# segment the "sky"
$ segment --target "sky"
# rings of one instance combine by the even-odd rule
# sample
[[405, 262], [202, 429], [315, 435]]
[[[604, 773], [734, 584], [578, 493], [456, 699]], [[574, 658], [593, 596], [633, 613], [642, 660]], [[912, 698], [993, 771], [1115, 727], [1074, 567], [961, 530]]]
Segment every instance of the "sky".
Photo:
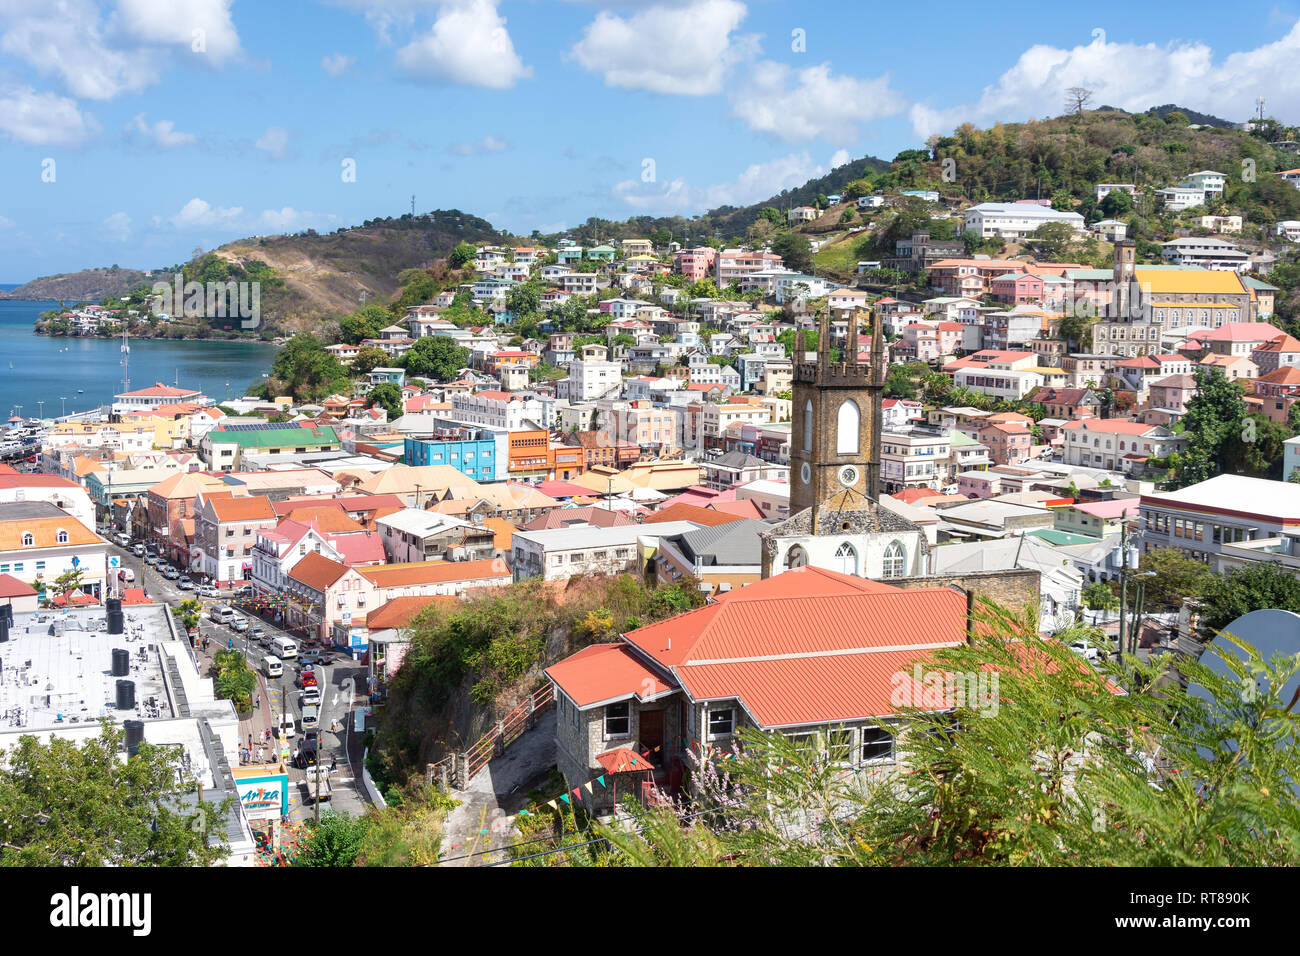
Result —
[[1247, 119], [1263, 95], [1267, 113], [1288, 124], [1300, 123], [1300, 3], [1181, 4], [1175, 17], [1159, 5], [1095, 0], [1083, 10], [1014, 2], [976, 9], [965, 3], [893, 4], [716, 0], [0, 0], [0, 282], [94, 266], [161, 267], [240, 237], [337, 228], [411, 211], [456, 208], [523, 235], [564, 230], [589, 218], [700, 213], [714, 206], [755, 202], [866, 154], [888, 159], [966, 121], [982, 126], [1059, 114], [1069, 86], [1094, 90], [1093, 104], [1140, 110], [1170, 102], [1237, 121]]

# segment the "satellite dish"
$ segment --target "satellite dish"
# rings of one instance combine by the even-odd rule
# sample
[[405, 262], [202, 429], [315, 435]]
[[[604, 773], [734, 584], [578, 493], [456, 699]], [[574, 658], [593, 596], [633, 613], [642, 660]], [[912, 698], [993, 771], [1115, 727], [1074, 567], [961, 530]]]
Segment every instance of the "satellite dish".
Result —
[[[1233, 676], [1225, 659], [1229, 656], [1242, 661], [1247, 660], [1246, 653], [1221, 635], [1229, 633], [1242, 642], [1253, 646], [1265, 662], [1278, 655], [1292, 656], [1300, 652], [1300, 614], [1278, 609], [1262, 609], [1251, 612], [1236, 619], [1209, 643], [1199, 659], [1201, 663], [1217, 674], [1229, 678]], [[1278, 695], [1284, 706], [1292, 699], [1300, 685], [1300, 674], [1295, 674], [1283, 687]], [[1192, 681], [1188, 687], [1188, 693], [1207, 701], [1211, 699], [1209, 691]], [[1261, 679], [1258, 683], [1260, 693], [1268, 693], [1267, 681]]]

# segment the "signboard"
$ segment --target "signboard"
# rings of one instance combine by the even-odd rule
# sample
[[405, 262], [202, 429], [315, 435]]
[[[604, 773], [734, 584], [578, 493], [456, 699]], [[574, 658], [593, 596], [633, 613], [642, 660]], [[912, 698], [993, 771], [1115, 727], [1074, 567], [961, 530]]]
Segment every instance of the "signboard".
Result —
[[350, 633], [350, 646], [353, 651], [363, 651], [369, 646], [368, 629], [360, 628], [355, 628]]
[[[120, 566], [120, 557], [117, 555], [110, 555], [108, 559], [108, 567], [115, 569]], [[73, 558], [74, 568], [76, 565], [77, 559]]]
[[288, 813], [288, 773], [272, 773], [263, 775], [243, 777], [236, 776], [235, 783], [237, 794], [247, 819], [253, 820], [277, 819]]
[[80, 558], [74, 555], [71, 560], [72, 567], [75, 568], [79, 567], [80, 563]]

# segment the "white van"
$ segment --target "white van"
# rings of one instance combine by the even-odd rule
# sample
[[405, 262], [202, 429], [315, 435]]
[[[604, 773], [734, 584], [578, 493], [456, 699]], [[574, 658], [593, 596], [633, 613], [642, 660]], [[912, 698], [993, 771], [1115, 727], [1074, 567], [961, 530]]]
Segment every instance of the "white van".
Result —
[[290, 639], [282, 637], [272, 639], [271, 646], [272, 651], [281, 658], [286, 659], [298, 656], [298, 648], [295, 642]]
[[210, 619], [215, 622], [225, 624], [232, 620], [234, 616], [234, 610], [228, 606], [219, 604], [213, 606], [209, 612]]
[[283, 675], [283, 664], [280, 658], [273, 655], [267, 655], [263, 660], [263, 668], [267, 677], [275, 678]]
[[280, 726], [281, 738], [293, 738], [296, 734], [296, 724], [295, 719], [292, 714], [282, 714]]
[[319, 710], [317, 706], [305, 704], [302, 708], [301, 722], [304, 730], [309, 730], [317, 728], [319, 723]]

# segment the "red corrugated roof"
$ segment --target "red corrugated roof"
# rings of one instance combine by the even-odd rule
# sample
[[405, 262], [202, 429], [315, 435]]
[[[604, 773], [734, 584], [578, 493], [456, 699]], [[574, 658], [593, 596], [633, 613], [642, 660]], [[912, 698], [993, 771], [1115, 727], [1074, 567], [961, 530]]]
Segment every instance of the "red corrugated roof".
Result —
[[590, 645], [544, 671], [565, 694], [581, 708], [634, 696], [643, 701], [671, 689], [658, 673], [625, 643]]

